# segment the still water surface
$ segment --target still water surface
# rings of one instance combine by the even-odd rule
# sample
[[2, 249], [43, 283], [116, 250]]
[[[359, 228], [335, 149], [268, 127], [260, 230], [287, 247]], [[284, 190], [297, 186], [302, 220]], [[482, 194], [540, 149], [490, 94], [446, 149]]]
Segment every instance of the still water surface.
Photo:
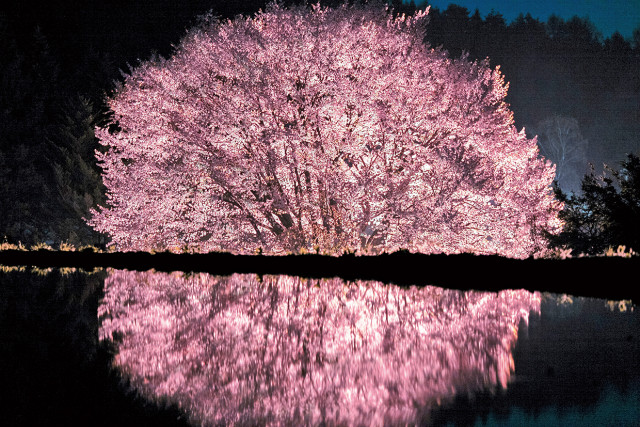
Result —
[[449, 290], [432, 286], [405, 288], [369, 281], [345, 282], [338, 278], [317, 280], [286, 276], [235, 275], [220, 277], [203, 274], [141, 272], [118, 270], [90, 274], [54, 271], [46, 275], [13, 271], [0, 275], [0, 359], [5, 391], [12, 391], [12, 398], [3, 400], [3, 415], [16, 424], [32, 421], [43, 424], [62, 420], [96, 424], [312, 425], [640, 425], [640, 378], [639, 315], [633, 304], [515, 290], [497, 293]]

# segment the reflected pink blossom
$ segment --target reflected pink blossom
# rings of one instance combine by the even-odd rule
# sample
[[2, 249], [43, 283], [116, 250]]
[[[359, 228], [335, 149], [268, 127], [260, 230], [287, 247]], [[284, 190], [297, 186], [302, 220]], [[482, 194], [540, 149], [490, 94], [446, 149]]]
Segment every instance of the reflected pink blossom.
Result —
[[201, 274], [112, 271], [105, 283], [105, 297], [98, 310], [102, 320], [100, 339], [113, 339], [119, 350], [114, 363], [149, 398], [167, 397], [179, 403], [195, 420], [205, 425], [222, 424], [314, 425], [321, 424], [380, 425], [411, 423], [428, 417], [429, 409], [458, 394], [507, 387], [514, 368], [511, 351], [516, 341], [519, 322], [540, 309], [540, 295], [521, 290], [508, 290], [497, 293], [448, 290], [431, 286], [405, 289], [376, 282], [345, 282], [337, 278], [321, 280], [284, 276], [235, 275], [224, 278]]

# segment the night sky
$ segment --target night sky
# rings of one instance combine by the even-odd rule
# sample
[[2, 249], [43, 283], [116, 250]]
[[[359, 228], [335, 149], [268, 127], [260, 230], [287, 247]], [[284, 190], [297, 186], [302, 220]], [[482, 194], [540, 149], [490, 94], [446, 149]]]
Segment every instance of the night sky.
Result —
[[[441, 10], [445, 10], [450, 2], [467, 8], [472, 14], [477, 8], [483, 18], [493, 10], [502, 14], [508, 24], [521, 13], [530, 13], [532, 17], [546, 22], [550, 15], [554, 14], [566, 20], [574, 16], [588, 17], [601, 33], [604, 38], [608, 38], [616, 31], [620, 32], [625, 39], [631, 39], [633, 30], [640, 27], [640, 0], [506, 0], [431, 0], [427, 2]], [[426, 1], [415, 1], [419, 5]]]

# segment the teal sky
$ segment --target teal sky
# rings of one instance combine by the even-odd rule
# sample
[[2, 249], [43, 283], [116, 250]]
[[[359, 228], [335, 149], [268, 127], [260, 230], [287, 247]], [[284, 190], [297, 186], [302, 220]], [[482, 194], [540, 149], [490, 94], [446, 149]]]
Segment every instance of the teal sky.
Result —
[[502, 14], [508, 24], [521, 13], [529, 13], [545, 23], [550, 15], [555, 14], [566, 20], [576, 15], [582, 18], [588, 17], [595, 25], [604, 38], [608, 38], [616, 31], [620, 32], [626, 39], [631, 39], [633, 30], [640, 27], [640, 0], [491, 0], [431, 0], [427, 1], [421, 0], [413, 0], [419, 5], [428, 3], [444, 11], [451, 2], [467, 8], [472, 14], [478, 8], [483, 18], [493, 10]]

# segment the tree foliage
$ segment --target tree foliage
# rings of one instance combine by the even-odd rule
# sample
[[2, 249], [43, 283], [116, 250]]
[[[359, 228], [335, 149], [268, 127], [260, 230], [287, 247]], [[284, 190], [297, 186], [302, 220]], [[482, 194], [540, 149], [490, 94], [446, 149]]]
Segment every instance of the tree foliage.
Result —
[[274, 3], [264, 13], [223, 22], [210, 18], [187, 35], [170, 59], [154, 58], [135, 67], [109, 103], [115, 115], [110, 127], [95, 130], [108, 151], [98, 154], [107, 190], [108, 206], [94, 212], [89, 224], [110, 235], [119, 250], [180, 249], [252, 251], [259, 247], [270, 253], [315, 249], [334, 254], [347, 249], [372, 250], [405, 248], [425, 252], [471, 252], [526, 257], [546, 244], [541, 231], [557, 231], [559, 205], [549, 190], [555, 169], [538, 155], [536, 143], [514, 128], [512, 114], [504, 100], [508, 89], [498, 68], [491, 70], [486, 62], [471, 62], [464, 58], [451, 60], [445, 52], [423, 44], [426, 13], [395, 17], [380, 5], [284, 8]]
[[96, 203], [103, 201], [103, 189], [93, 153], [98, 146], [94, 133], [96, 112], [92, 104], [82, 96], [65, 93], [66, 88], [58, 62], [44, 34], [37, 29], [24, 41], [16, 38], [4, 20], [0, 17], [0, 91], [0, 239], [32, 245], [43, 241], [52, 244], [66, 241], [76, 245], [97, 242], [99, 237], [82, 219]]
[[565, 223], [563, 231], [552, 239], [554, 246], [570, 248], [576, 253], [580, 253], [596, 255], [601, 254], [610, 247], [624, 246], [637, 251], [640, 247], [640, 225], [637, 220], [640, 216], [640, 157], [635, 154], [629, 154], [619, 169], [607, 168], [603, 174], [597, 175], [593, 171], [582, 179], [582, 194], [569, 196], [559, 191], [559, 198], [564, 201], [564, 210], [559, 214]]
[[[57, 186], [53, 163], [70, 168], [62, 173], [82, 181], [69, 181], [77, 190], [75, 200], [103, 192], [102, 188], [87, 188], [97, 182], [92, 175], [86, 181], [76, 173], [72, 162], [55, 158], [68, 143], [60, 138], [68, 124], [65, 115], [75, 116], [74, 105], [79, 111], [86, 108], [77, 102], [79, 97], [90, 101], [92, 111], [86, 111], [100, 124], [106, 111], [104, 93], [113, 90], [113, 80], [121, 78], [119, 69], [157, 52], [167, 55], [196, 17], [211, 7], [216, 16], [227, 18], [243, 13], [254, 13], [265, 6], [264, 0], [223, 1], [199, 0], [178, 3], [168, 0], [149, 0], [144, 3], [106, 0], [85, 8], [25, 0], [20, 2], [4, 2], [0, 9], [0, 121], [0, 239], [30, 245], [45, 240], [51, 243], [67, 240], [82, 244], [96, 243], [96, 235], [84, 224], [76, 210], [63, 207], [70, 199], [61, 200]], [[470, 59], [491, 58], [510, 82], [508, 101], [519, 127], [525, 126], [531, 138], [536, 125], [546, 118], [558, 115], [577, 118], [582, 135], [590, 141], [586, 159], [596, 165], [616, 162], [628, 152], [636, 149], [640, 123], [637, 119], [640, 70], [640, 47], [637, 28], [629, 42], [617, 34], [604, 38], [586, 18], [563, 19], [553, 16], [545, 23], [524, 14], [510, 24], [496, 11], [485, 17], [463, 8], [452, 6], [446, 10], [430, 9], [427, 41], [434, 46], [442, 46], [455, 56], [466, 50]], [[416, 11], [415, 5], [393, 0], [394, 13]], [[93, 132], [93, 124], [84, 130], [88, 142]], [[322, 0], [320, 4], [337, 5], [339, 0]], [[83, 159], [86, 165], [94, 161], [92, 155]], [[297, 0], [285, 0], [284, 4], [301, 3]]]

